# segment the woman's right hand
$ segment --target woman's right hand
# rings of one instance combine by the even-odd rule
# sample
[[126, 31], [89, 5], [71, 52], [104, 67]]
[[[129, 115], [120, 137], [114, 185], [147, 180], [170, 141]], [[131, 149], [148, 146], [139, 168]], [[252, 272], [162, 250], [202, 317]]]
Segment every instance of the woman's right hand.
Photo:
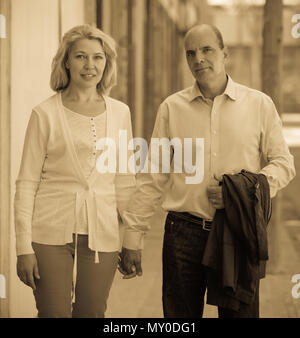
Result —
[[38, 268], [37, 260], [35, 254], [24, 254], [26, 255], [21, 255], [17, 256], [17, 274], [21, 281], [32, 288], [34, 290], [36, 289], [35, 280], [33, 279], [40, 279]]

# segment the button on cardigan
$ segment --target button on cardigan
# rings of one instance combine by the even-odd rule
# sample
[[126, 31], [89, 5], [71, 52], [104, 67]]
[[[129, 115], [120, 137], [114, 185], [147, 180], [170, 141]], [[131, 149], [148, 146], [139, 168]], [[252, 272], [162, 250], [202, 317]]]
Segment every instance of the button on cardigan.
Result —
[[[97, 157], [100, 155], [101, 151], [96, 149], [97, 140], [105, 137], [106, 131], [106, 127], [105, 123], [106, 119], [106, 110], [105, 112], [94, 117], [86, 116], [75, 112], [65, 107], [64, 108], [64, 112], [66, 116], [68, 124], [70, 128], [75, 149], [77, 155], [86, 180], [90, 176], [96, 164]], [[74, 229], [74, 233], [81, 234], [88, 234], [87, 207], [85, 202], [80, 211], [78, 221]]]
[[[135, 175], [129, 172], [124, 174], [112, 173], [106, 173], [100, 174], [95, 167], [87, 179], [82, 170], [72, 139], [71, 132], [64, 113], [60, 93], [52, 96], [33, 109], [27, 128], [19, 174], [16, 183], [16, 190], [14, 204], [14, 211], [16, 235], [16, 245], [17, 255], [33, 253], [31, 241], [43, 244], [62, 245], [73, 241], [72, 235], [74, 227], [79, 215], [79, 211], [84, 203], [87, 204], [89, 248], [95, 251], [110, 252], [120, 250], [120, 230], [121, 224], [119, 214], [125, 208], [135, 187]], [[119, 130], [127, 130], [128, 140], [132, 137], [130, 113], [128, 106], [121, 102], [104, 95], [107, 115], [106, 124], [106, 137], [114, 140], [117, 148], [117, 157], [118, 160]]]

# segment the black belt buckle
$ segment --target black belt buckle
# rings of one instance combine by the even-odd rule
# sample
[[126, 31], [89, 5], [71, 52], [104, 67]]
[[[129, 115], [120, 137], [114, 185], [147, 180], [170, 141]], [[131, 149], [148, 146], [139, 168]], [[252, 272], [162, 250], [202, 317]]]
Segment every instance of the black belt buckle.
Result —
[[203, 230], [208, 231], [212, 230], [211, 229], [211, 222], [206, 222], [203, 218], [202, 221], [202, 226]]

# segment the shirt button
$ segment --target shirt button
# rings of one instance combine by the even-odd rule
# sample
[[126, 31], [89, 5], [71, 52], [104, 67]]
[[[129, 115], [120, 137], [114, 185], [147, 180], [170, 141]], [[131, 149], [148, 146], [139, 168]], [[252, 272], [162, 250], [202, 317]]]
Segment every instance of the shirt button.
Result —
[[214, 152], [213, 155], [215, 157], [218, 155]]
[[216, 133], [216, 130], [213, 130], [213, 134], [216, 135], [217, 131]]

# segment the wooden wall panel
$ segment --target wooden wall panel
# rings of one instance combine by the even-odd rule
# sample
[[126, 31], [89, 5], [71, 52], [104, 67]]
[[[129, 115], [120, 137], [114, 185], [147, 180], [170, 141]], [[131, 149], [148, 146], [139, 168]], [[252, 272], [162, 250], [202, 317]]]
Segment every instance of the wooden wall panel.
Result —
[[[132, 115], [133, 129], [134, 136], [139, 137], [143, 136], [144, 105], [144, 94], [145, 74], [146, 70], [144, 64], [144, 56], [146, 47], [144, 43], [145, 33], [146, 6], [145, 1], [135, 0], [129, 0], [132, 5], [131, 9], [132, 13], [129, 17], [129, 30], [131, 49], [129, 60], [129, 76], [131, 79], [128, 90], [129, 92], [129, 103]], [[130, 18], [132, 18], [132, 22], [130, 26]]]
[[59, 0], [60, 10], [60, 21], [61, 31], [62, 37], [68, 30], [77, 25], [82, 25], [85, 21], [85, 0]]
[[84, 22], [92, 25], [95, 26], [97, 25], [97, 10], [96, 0], [84, 0]]
[[[52, 59], [57, 49], [59, 37], [59, 11], [58, 0], [11, 0], [11, 35], [12, 39], [11, 58], [11, 128], [11, 205], [12, 207], [15, 190], [15, 181], [17, 177], [23, 148], [25, 131], [32, 108], [46, 98], [53, 94], [49, 85]], [[13, 208], [11, 207], [11, 227], [10, 241], [11, 249], [10, 258], [11, 262], [10, 275], [10, 281], [9, 304], [11, 317], [34, 317], [36, 314], [35, 303], [31, 289], [23, 284], [18, 278], [16, 272], [15, 234], [14, 227]]]
[[144, 97], [145, 97], [144, 118], [144, 135], [146, 139], [150, 139], [156, 116], [157, 110], [160, 104], [166, 97], [182, 88], [182, 76], [181, 72], [182, 52], [182, 36], [175, 24], [159, 1], [153, 0], [147, 0], [147, 14], [145, 38], [145, 77], [146, 79]]
[[116, 41], [117, 45], [118, 59], [118, 83], [116, 87], [112, 91], [111, 95], [116, 98], [128, 104], [128, 0], [111, 0], [111, 27], [110, 31], [112, 36]]
[[5, 18], [5, 28], [6, 34], [1, 34], [0, 43], [0, 169], [1, 167], [0, 174], [0, 275], [1, 273], [0, 284], [1, 291], [0, 300], [0, 318], [5, 318], [9, 317], [9, 301], [8, 296], [9, 292], [10, 258], [10, 197], [11, 193], [10, 186], [10, 157], [11, 153], [10, 138], [10, 76], [11, 64], [10, 60], [11, 46], [11, 31], [10, 27], [11, 13], [10, 0], [1, 0], [0, 5], [0, 12]]
[[149, 129], [153, 124], [153, 119], [151, 118], [153, 114], [152, 109], [154, 94], [153, 87], [152, 85], [154, 81], [154, 74], [153, 63], [155, 50], [154, 41], [153, 37], [154, 21], [153, 8], [154, 6], [152, 1], [148, 0], [146, 2], [146, 14], [145, 37], [144, 46], [145, 68], [145, 80], [146, 78], [144, 89], [144, 136], [147, 140], [151, 137]]

